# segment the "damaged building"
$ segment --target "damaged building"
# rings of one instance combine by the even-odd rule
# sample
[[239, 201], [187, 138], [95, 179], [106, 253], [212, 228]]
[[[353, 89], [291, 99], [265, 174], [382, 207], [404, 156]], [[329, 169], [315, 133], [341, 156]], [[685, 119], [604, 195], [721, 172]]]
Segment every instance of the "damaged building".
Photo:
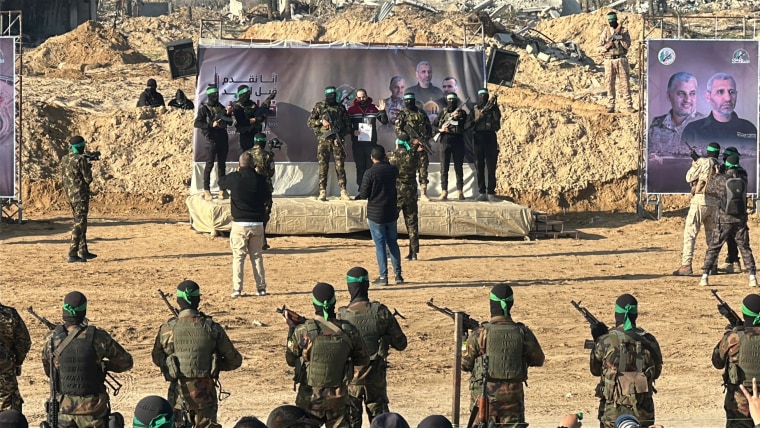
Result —
[[63, 34], [72, 30], [84, 22], [97, 19], [97, 10], [98, 0], [0, 0], [0, 10], [20, 10], [22, 14], [24, 33], [36, 38], [45, 38], [50, 36]]

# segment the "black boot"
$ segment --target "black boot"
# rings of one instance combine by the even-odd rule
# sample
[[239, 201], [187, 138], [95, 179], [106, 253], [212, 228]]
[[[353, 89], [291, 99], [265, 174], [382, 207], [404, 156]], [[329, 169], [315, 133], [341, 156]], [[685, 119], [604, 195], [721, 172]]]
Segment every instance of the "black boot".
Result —
[[271, 247], [268, 244], [267, 238], [265, 234], [264, 236], [262, 248], [262, 250], [267, 250]]
[[69, 255], [67, 259], [68, 264], [69, 263], [82, 262], [86, 262], [87, 260], [76, 255]]
[[410, 249], [408, 256], [405, 259], [409, 261], [412, 261], [417, 260], [417, 253], [416, 253]]
[[90, 260], [98, 257], [97, 256], [97, 255], [86, 250], [83, 251], [79, 253], [79, 258], [85, 259], [86, 260]]

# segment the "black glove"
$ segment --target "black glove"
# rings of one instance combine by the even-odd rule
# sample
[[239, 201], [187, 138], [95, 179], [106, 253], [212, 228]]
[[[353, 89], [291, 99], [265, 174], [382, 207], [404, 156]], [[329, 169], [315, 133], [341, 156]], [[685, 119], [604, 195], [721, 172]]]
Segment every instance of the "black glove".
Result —
[[696, 153], [694, 149], [690, 149], [690, 157], [695, 161], [697, 161], [699, 158], [698, 154]]
[[608, 327], [603, 323], [601, 322], [599, 323], [591, 326], [591, 332], [593, 340], [596, 341], [602, 336], [608, 333], [609, 331]]

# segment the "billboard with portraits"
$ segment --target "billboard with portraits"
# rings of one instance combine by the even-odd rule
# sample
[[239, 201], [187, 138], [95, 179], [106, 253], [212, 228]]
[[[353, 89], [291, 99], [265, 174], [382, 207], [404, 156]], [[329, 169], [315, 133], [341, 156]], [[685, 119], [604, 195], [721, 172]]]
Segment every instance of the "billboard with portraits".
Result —
[[18, 198], [17, 191], [17, 168], [16, 125], [15, 121], [16, 113], [15, 88], [15, 50], [17, 37], [0, 37], [0, 198]]
[[740, 165], [748, 171], [748, 193], [757, 193], [758, 155], [757, 127], [758, 123], [758, 42], [753, 40], [692, 40], [652, 39], [647, 41], [647, 81], [646, 192], [652, 194], [688, 194], [691, 189], [684, 176], [692, 164], [690, 149], [704, 157], [708, 143], [717, 142], [722, 148], [735, 147], [741, 156]]

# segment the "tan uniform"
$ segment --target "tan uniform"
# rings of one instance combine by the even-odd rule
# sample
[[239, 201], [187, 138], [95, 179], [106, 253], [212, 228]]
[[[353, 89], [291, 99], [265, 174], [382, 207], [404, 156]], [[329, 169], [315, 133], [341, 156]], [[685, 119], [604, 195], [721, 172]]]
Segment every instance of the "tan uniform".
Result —
[[[684, 232], [682, 256], [682, 266], [691, 265], [697, 236], [701, 226], [704, 226], [706, 242], [709, 246], [711, 236], [715, 223], [715, 217], [717, 213], [718, 200], [713, 197], [704, 194], [704, 186], [699, 190], [700, 185], [696, 183], [697, 189], [696, 193], [692, 197], [690, 207], [686, 219]], [[692, 167], [687, 172], [685, 177], [687, 182], [692, 183], [706, 182], [712, 174], [710, 170], [718, 167], [720, 162], [715, 158], [711, 158], [703, 157], [692, 163]]]
[[[618, 35], [613, 39], [614, 30], [609, 25], [605, 25], [600, 34], [598, 47], [604, 58], [605, 78], [608, 98], [607, 107], [613, 110], [615, 106], [616, 90], [616, 80], [620, 80], [623, 99], [629, 109], [633, 108], [632, 98], [630, 92], [630, 86], [629, 82], [630, 72], [629, 64], [626, 56], [631, 44], [630, 35], [626, 27], [621, 28]], [[611, 39], [612, 47], [608, 48], [605, 46]], [[620, 22], [619, 26], [623, 26]]]

